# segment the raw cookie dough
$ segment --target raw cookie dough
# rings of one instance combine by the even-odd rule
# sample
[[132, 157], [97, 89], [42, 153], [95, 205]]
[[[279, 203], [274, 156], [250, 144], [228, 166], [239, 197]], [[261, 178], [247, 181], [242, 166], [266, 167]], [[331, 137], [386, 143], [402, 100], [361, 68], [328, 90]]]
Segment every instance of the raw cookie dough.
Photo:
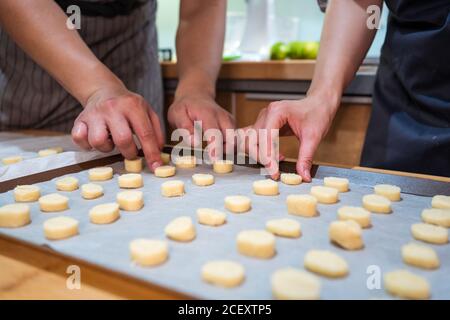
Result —
[[249, 211], [251, 208], [251, 201], [249, 197], [238, 195], [234, 195], [236, 196], [227, 196], [224, 201], [225, 203], [225, 208], [232, 212], [237, 213], [243, 213]]
[[170, 180], [172, 181], [167, 181], [162, 184], [161, 187], [161, 191], [163, 196], [168, 197], [172, 197], [183, 196], [185, 192], [184, 187], [184, 182], [179, 180]]
[[220, 260], [211, 261], [203, 265], [201, 272], [202, 278], [206, 282], [222, 287], [228, 288], [235, 287], [241, 284], [244, 280], [245, 276], [245, 272], [244, 267], [240, 264], [232, 261]]
[[176, 218], [169, 223], [165, 228], [165, 234], [172, 240], [185, 242], [192, 241], [196, 236], [196, 230], [191, 218], [187, 216], [183, 216]]
[[95, 199], [100, 197], [103, 196], [103, 187], [100, 185], [95, 184], [91, 183], [87, 183], [89, 184], [83, 184], [81, 187], [81, 193], [83, 198], [86, 199], [90, 200], [91, 199]]
[[287, 200], [287, 205], [288, 213], [295, 215], [306, 217], [312, 217], [316, 215], [317, 199], [311, 195], [303, 194], [298, 195], [288, 195]]
[[424, 223], [416, 223], [411, 226], [411, 230], [412, 234], [415, 239], [430, 243], [437, 244], [444, 244], [448, 242], [448, 230], [442, 227]]
[[132, 160], [126, 159], [124, 159], [124, 165], [125, 171], [126, 171], [130, 173], [139, 173], [142, 171], [143, 167], [143, 163], [142, 158], [138, 157], [138, 158]]
[[162, 240], [140, 239], [136, 239], [131, 242], [129, 246], [131, 257], [133, 261], [142, 266], [153, 266], [161, 264], [165, 262], [168, 258], [168, 246], [167, 242]]
[[364, 246], [362, 238], [362, 230], [359, 224], [352, 220], [347, 220], [343, 221], [335, 221], [330, 224], [329, 231], [329, 236], [331, 241], [337, 244], [341, 247], [348, 250], [355, 250], [360, 249]]
[[435, 195], [432, 199], [432, 200], [431, 204], [433, 208], [444, 209], [450, 209], [450, 196], [440, 195]]
[[18, 202], [32, 202], [37, 201], [40, 197], [40, 189], [38, 186], [32, 185], [19, 185], [14, 189], [14, 193], [15, 201]]
[[371, 212], [361, 207], [348, 206], [344, 206], [338, 209], [338, 216], [339, 220], [352, 220], [358, 223], [362, 228], [366, 228], [370, 227], [371, 223]]
[[160, 154], [162, 161], [163, 165], [168, 165], [170, 162], [170, 154], [166, 153], [161, 153], [161, 156]]
[[54, 194], [50, 194], [40, 197], [39, 199], [39, 203], [41, 211], [46, 212], [55, 212], [62, 211], [68, 209], [68, 203], [69, 199], [68, 198], [57, 193], [52, 193]]
[[319, 203], [328, 204], [332, 204], [337, 202], [338, 200], [338, 190], [334, 188], [323, 186], [313, 186], [310, 191], [311, 195], [315, 197], [318, 201]]
[[391, 201], [388, 199], [386, 197], [374, 194], [368, 194], [370, 195], [365, 195], [362, 199], [363, 207], [368, 210], [375, 213], [390, 213], [391, 211]]
[[226, 214], [223, 212], [218, 210], [207, 208], [200, 208], [196, 210], [198, 221], [201, 224], [212, 226], [216, 226], [223, 225], [226, 221]]
[[48, 149], [56, 151], [58, 153], [62, 153], [64, 151], [62, 147], [51, 147]]
[[133, 190], [129, 190], [125, 191], [122, 191], [117, 194], [116, 198], [117, 202], [119, 205], [120, 209], [127, 211], [137, 211], [141, 209], [144, 205], [143, 194], [141, 191]]
[[14, 204], [10, 204], [0, 207], [0, 227], [7, 228], [15, 228], [24, 226], [30, 223], [31, 220], [30, 215], [30, 207], [26, 204], [22, 204], [16, 203]]
[[240, 253], [244, 255], [257, 258], [266, 259], [272, 258], [275, 254], [275, 237], [273, 234], [263, 230], [244, 230], [239, 233], [237, 237], [237, 248]]
[[302, 182], [302, 178], [300, 175], [292, 173], [281, 173], [280, 178], [281, 182], [288, 185], [297, 185], [301, 183]]
[[426, 279], [420, 276], [414, 274], [406, 270], [397, 270], [385, 274], [384, 279], [384, 286], [387, 291], [393, 295], [409, 299], [428, 299], [430, 296], [430, 286]]
[[62, 191], [72, 191], [77, 190], [79, 186], [78, 183], [78, 179], [74, 177], [68, 176], [56, 180], [56, 186], [57, 190]]
[[433, 208], [431, 209], [424, 209], [421, 216], [423, 221], [430, 224], [438, 225], [443, 227], [450, 228], [450, 210], [446, 209], [439, 209]]
[[174, 176], [176, 173], [176, 168], [173, 166], [165, 165], [159, 167], [154, 170], [154, 175], [157, 177], [164, 178]]
[[273, 273], [271, 278], [272, 294], [276, 299], [285, 300], [315, 300], [320, 298], [320, 287], [321, 287], [319, 279], [315, 276], [304, 271], [290, 267], [280, 269]]
[[141, 188], [143, 185], [143, 179], [141, 174], [137, 173], [126, 173], [128, 174], [123, 174], [118, 177], [118, 183], [120, 188], [130, 189], [137, 188]]
[[278, 236], [286, 237], [297, 238], [301, 236], [301, 227], [300, 223], [292, 219], [284, 218], [279, 219], [275, 219], [267, 221], [266, 226], [266, 230]]
[[10, 156], [2, 159], [2, 161], [4, 165], [8, 165], [20, 162], [24, 159], [20, 156]]
[[233, 161], [229, 160], [218, 160], [213, 163], [213, 170], [215, 173], [224, 174], [229, 173], [233, 171]]
[[58, 153], [58, 152], [59, 151], [54, 148], [48, 148], [50, 149], [45, 149], [38, 151], [38, 156], [41, 157], [46, 157], [52, 155], [54, 155]]
[[268, 196], [272, 196], [280, 194], [279, 193], [278, 184], [277, 182], [270, 179], [266, 179], [264, 180], [260, 180], [253, 182], [253, 192], [258, 195]]
[[176, 157], [175, 164], [177, 168], [195, 168], [196, 166], [196, 157], [194, 156], [181, 156], [177, 158]]
[[119, 205], [116, 203], [107, 203], [105, 204], [101, 204], [93, 207], [89, 212], [90, 221], [95, 224], [108, 224], [113, 222], [117, 220], [120, 216]]
[[379, 184], [374, 186], [374, 193], [378, 195], [383, 196], [387, 198], [392, 201], [400, 201], [401, 199], [401, 191], [400, 187], [394, 185], [384, 184]]
[[89, 175], [89, 179], [92, 181], [104, 181], [112, 179], [113, 175], [113, 169], [110, 167], [98, 167], [96, 168], [90, 169], [88, 172]]
[[345, 178], [333, 177], [325, 177], [324, 180], [324, 186], [325, 186], [337, 189], [340, 192], [347, 192], [349, 189], [349, 180]]
[[343, 277], [347, 275], [349, 271], [348, 265], [345, 259], [334, 253], [330, 251], [322, 250], [309, 250], [305, 256], [304, 260], [304, 264], [305, 268], [315, 273], [328, 277], [334, 278]]
[[193, 183], [198, 186], [208, 186], [214, 184], [214, 176], [210, 174], [205, 174], [197, 173], [199, 174], [194, 174], [192, 177]]
[[55, 240], [68, 238], [74, 236], [78, 234], [78, 228], [79, 222], [71, 217], [60, 216], [46, 220], [43, 225], [45, 237], [51, 240]]
[[403, 246], [401, 250], [402, 254], [403, 261], [407, 264], [421, 268], [426, 269], [435, 269], [440, 266], [440, 262], [438, 256], [433, 248], [423, 245], [412, 243]]

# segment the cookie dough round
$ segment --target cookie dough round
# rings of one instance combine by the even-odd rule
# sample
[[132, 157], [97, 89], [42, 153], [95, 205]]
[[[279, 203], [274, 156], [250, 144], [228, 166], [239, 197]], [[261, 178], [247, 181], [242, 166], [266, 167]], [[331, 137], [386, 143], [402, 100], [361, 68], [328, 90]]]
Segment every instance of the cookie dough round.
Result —
[[116, 199], [120, 209], [127, 211], [137, 211], [141, 209], [144, 205], [143, 195], [142, 191], [134, 190], [129, 190], [125, 191], [122, 191], [117, 194]]
[[425, 269], [435, 269], [440, 266], [440, 262], [437, 254], [434, 249], [428, 246], [418, 244], [414, 243], [410, 243], [403, 246], [401, 250], [402, 254], [403, 261], [407, 264], [417, 267]]
[[379, 184], [374, 186], [374, 193], [378, 195], [383, 196], [387, 198], [392, 201], [400, 201], [401, 199], [401, 188], [397, 186], [393, 185], [385, 184]]
[[214, 184], [214, 176], [210, 174], [205, 174], [197, 173], [199, 174], [194, 174], [192, 177], [193, 183], [198, 186], [208, 186]]
[[257, 195], [270, 196], [274, 196], [279, 194], [278, 184], [277, 182], [270, 179], [266, 179], [264, 180], [260, 180], [253, 182], [253, 192]]
[[2, 163], [5, 165], [8, 165], [16, 163], [23, 161], [23, 157], [21, 156], [10, 156], [2, 159]]
[[125, 171], [127, 171], [129, 173], [138, 173], [142, 172], [143, 168], [143, 162], [142, 158], [138, 157], [139, 158], [128, 160], [130, 159], [124, 159], [124, 165]]
[[229, 160], [218, 160], [213, 163], [213, 171], [216, 173], [220, 174], [224, 174], [229, 173], [233, 171], [233, 161]]
[[43, 225], [45, 237], [51, 240], [56, 240], [68, 238], [74, 236], [78, 234], [78, 229], [79, 223], [77, 220], [70, 217], [61, 216], [46, 220]]
[[391, 213], [391, 201], [388, 199], [386, 197], [374, 194], [370, 194], [369, 195], [365, 195], [362, 199], [363, 207], [368, 210], [375, 213]]
[[306, 217], [312, 217], [316, 215], [317, 211], [317, 199], [311, 195], [303, 194], [298, 195], [288, 195], [287, 200], [287, 205], [288, 213], [295, 215]]
[[305, 256], [304, 260], [304, 264], [305, 268], [315, 273], [328, 277], [333, 278], [337, 278], [346, 276], [349, 272], [349, 268], [347, 263], [345, 259], [334, 253], [330, 251], [322, 250], [309, 250]]
[[14, 189], [14, 193], [15, 201], [18, 202], [31, 202], [38, 201], [41, 195], [39, 187], [34, 185], [19, 185]]
[[340, 192], [348, 192], [349, 188], [349, 180], [345, 178], [333, 177], [325, 177], [324, 180], [324, 186], [334, 188], [338, 190]]
[[442, 227], [424, 223], [416, 223], [411, 226], [411, 230], [412, 234], [415, 239], [430, 243], [437, 244], [444, 244], [448, 242], [448, 230]]
[[271, 278], [272, 294], [276, 299], [285, 300], [316, 300], [320, 298], [320, 288], [321, 290], [320, 280], [315, 276], [304, 271], [290, 267], [280, 269], [273, 273]]
[[52, 155], [58, 154], [58, 150], [57, 150], [54, 148], [48, 148], [50, 149], [45, 149], [38, 151], [38, 156], [41, 157], [46, 157]]
[[356, 222], [363, 228], [367, 228], [371, 226], [371, 212], [361, 207], [348, 206], [344, 206], [340, 208], [339, 208], [337, 214], [338, 212], [338, 216], [339, 220], [352, 220]]
[[300, 175], [292, 173], [281, 173], [280, 177], [280, 181], [285, 184], [288, 185], [298, 185], [302, 183], [302, 178]]
[[337, 202], [338, 202], [338, 190], [334, 188], [323, 186], [313, 186], [310, 191], [311, 195], [315, 197], [318, 201], [319, 203], [328, 204], [333, 204]]
[[175, 164], [177, 168], [185, 168], [183, 169], [195, 168], [196, 166], [196, 157], [194, 156], [181, 156], [175, 159]]
[[434, 208], [430, 209], [424, 209], [422, 212], [421, 216], [423, 221], [427, 223], [436, 225], [448, 228], [450, 228], [450, 210], [444, 209], [439, 209]]
[[112, 179], [113, 175], [113, 169], [110, 167], [98, 167], [96, 168], [90, 169], [88, 172], [89, 175], [89, 179], [92, 181], [104, 181]]
[[78, 189], [79, 188], [78, 179], [74, 177], [71, 176], [67, 176], [56, 180], [56, 186], [57, 190], [62, 191], [73, 191]]
[[343, 221], [335, 221], [330, 224], [329, 229], [329, 236], [331, 241], [337, 244], [341, 247], [347, 250], [356, 250], [360, 249], [364, 246], [362, 236], [362, 230], [359, 224], [352, 220], [347, 220]]
[[131, 242], [129, 246], [131, 258], [134, 262], [142, 266], [154, 266], [159, 265], [165, 262], [168, 258], [168, 246], [167, 242], [162, 240], [142, 239], [136, 239]]
[[95, 224], [109, 224], [117, 220], [120, 216], [119, 205], [116, 203], [104, 203], [106, 204], [101, 204], [93, 207], [89, 212], [90, 221]]
[[384, 286], [387, 291], [393, 295], [409, 299], [428, 299], [430, 296], [430, 286], [426, 279], [420, 276], [414, 274], [406, 270], [397, 270], [385, 274], [384, 279]]
[[263, 230], [246, 230], [240, 232], [237, 237], [237, 248], [240, 253], [244, 255], [257, 258], [266, 259], [272, 258], [275, 254], [275, 238], [273, 234]]
[[5, 228], [15, 228], [24, 226], [30, 223], [31, 220], [30, 215], [30, 207], [26, 204], [16, 203], [14, 204], [10, 204], [0, 207], [0, 227]]
[[61, 147], [57, 146], [58, 147], [51, 147], [48, 149], [56, 151], [57, 153], [61, 153], [65, 150]]
[[81, 187], [81, 193], [83, 198], [88, 200], [95, 199], [100, 197], [104, 195], [103, 186], [91, 183], [87, 184], [83, 184]]
[[170, 162], [170, 154], [166, 153], [162, 153], [160, 154], [163, 165], [168, 165]]
[[435, 195], [432, 199], [432, 200], [431, 204], [433, 208], [442, 209], [450, 209], [450, 196], [440, 195]]
[[244, 281], [245, 275], [245, 271], [244, 267], [240, 264], [232, 261], [222, 260], [217, 260], [215, 261], [211, 261], [203, 265], [201, 272], [202, 278], [204, 281], [218, 286], [228, 288], [235, 287], [239, 285]]
[[42, 196], [38, 199], [41, 211], [46, 212], [57, 212], [65, 210], [69, 208], [68, 204], [69, 200], [68, 198], [57, 193], [54, 193], [43, 196]]
[[196, 238], [196, 230], [191, 218], [187, 216], [183, 216], [176, 218], [169, 223], [165, 228], [165, 233], [167, 236], [169, 238], [176, 241], [186, 242], [191, 241]]
[[163, 196], [168, 197], [172, 197], [183, 196], [185, 192], [184, 183], [183, 181], [179, 180], [170, 180], [172, 181], [167, 181], [162, 184], [161, 187], [161, 192]]
[[143, 179], [141, 174], [137, 173], [126, 173], [128, 174], [123, 174], [118, 177], [118, 183], [120, 188], [129, 189], [139, 188], [143, 187]]
[[223, 212], [218, 210], [207, 208], [200, 208], [196, 210], [198, 221], [201, 224], [212, 226], [218, 226], [223, 225], [226, 221], [226, 213]]
[[174, 176], [176, 173], [176, 168], [173, 166], [168, 165], [164, 165], [159, 167], [154, 170], [154, 175], [157, 177], [164, 178]]
[[237, 213], [243, 213], [248, 212], [251, 208], [251, 201], [249, 197], [239, 195], [235, 195], [233, 196], [227, 196], [224, 201], [225, 203], [225, 208], [232, 212]]
[[293, 238], [297, 238], [301, 236], [301, 227], [300, 223], [292, 219], [284, 218], [276, 219], [267, 221], [266, 226], [266, 230], [278, 236], [285, 237]]

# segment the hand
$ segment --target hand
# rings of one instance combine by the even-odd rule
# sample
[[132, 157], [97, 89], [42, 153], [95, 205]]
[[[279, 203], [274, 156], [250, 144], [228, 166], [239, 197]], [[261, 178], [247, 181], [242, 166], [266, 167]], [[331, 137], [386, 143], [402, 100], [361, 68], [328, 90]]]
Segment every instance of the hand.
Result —
[[110, 88], [105, 88], [97, 91], [89, 97], [83, 111], [80, 114], [75, 121], [72, 131], [72, 137], [74, 142], [84, 149], [89, 150], [93, 148], [103, 152], [111, 152], [115, 145], [126, 159], [132, 159], [136, 157], [138, 153], [137, 147], [133, 138], [133, 132], [137, 135], [143, 150], [149, 168], [153, 170], [162, 164], [160, 152], [164, 142], [163, 135], [158, 117], [152, 109], [140, 95], [130, 92], [123, 86], [117, 86]]

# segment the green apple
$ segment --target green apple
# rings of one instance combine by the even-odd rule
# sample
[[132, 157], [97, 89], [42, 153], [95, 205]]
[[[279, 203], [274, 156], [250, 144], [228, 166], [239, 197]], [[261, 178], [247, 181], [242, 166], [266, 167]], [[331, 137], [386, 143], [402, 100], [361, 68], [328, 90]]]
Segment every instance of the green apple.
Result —
[[303, 47], [302, 56], [303, 59], [316, 59], [318, 54], [319, 48], [319, 42], [312, 41], [308, 41], [303, 43]]
[[271, 48], [270, 55], [270, 59], [273, 60], [282, 60], [286, 59], [287, 56], [289, 51], [289, 48], [285, 43], [281, 42], [276, 42]]
[[289, 43], [289, 48], [288, 57], [291, 59], [302, 59], [304, 46], [304, 42], [298, 41], [294, 41]]

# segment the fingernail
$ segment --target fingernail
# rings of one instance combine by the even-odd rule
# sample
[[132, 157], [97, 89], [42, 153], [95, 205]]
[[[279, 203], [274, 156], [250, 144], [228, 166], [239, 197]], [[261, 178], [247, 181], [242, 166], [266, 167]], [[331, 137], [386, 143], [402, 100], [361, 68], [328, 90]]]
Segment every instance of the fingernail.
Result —
[[311, 176], [310, 175], [309, 170], [305, 169], [303, 171], [303, 175], [305, 178], [305, 180], [309, 181], [311, 180]]
[[151, 165], [151, 167], [152, 171], [156, 171], [154, 170], [162, 165], [160, 163], [156, 161], [157, 162], [153, 162]]

